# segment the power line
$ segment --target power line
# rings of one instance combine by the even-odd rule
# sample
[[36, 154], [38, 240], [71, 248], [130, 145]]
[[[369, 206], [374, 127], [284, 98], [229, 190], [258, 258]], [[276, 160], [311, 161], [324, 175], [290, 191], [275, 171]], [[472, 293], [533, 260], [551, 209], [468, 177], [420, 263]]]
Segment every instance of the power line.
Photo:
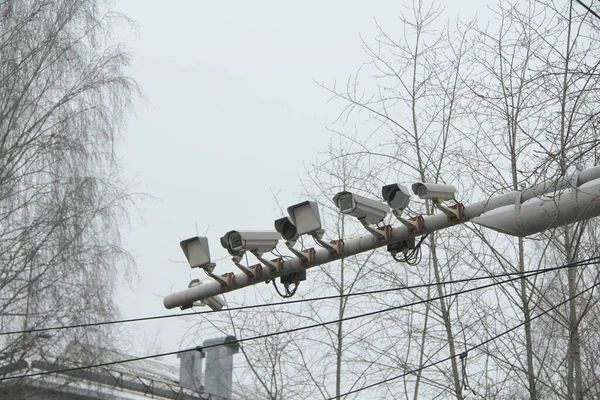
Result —
[[587, 11], [593, 15], [598, 19], [600, 20], [600, 15], [591, 9], [591, 7], [587, 5], [580, 0], [576, 0], [580, 5], [584, 7]]
[[[282, 331], [278, 331], [260, 335], [228, 341], [226, 344], [244, 343], [249, 341], [261, 339], [325, 326], [346, 321], [362, 318], [426, 303], [483, 289], [518, 280], [523, 279], [553, 270], [583, 265], [598, 264], [591, 261], [600, 258], [597, 257], [586, 260], [557, 267], [546, 269], [535, 270], [525, 276], [519, 276], [505, 280], [491, 283], [486, 285], [476, 287], [410, 303], [338, 319], [290, 329]], [[91, 365], [75, 367], [58, 370], [19, 375], [0, 378], [0, 382], [7, 380], [11, 380], [80, 370], [108, 366], [176, 354], [194, 350], [200, 351], [201, 350], [224, 345], [223, 343], [219, 343], [212, 345], [204, 346], [158, 354], [119, 360]], [[356, 390], [359, 391], [406, 375], [412, 372], [412, 371], [403, 375]], [[452, 357], [439, 361], [427, 367], [446, 361]]]
[[76, 324], [52, 327], [38, 328], [0, 332], [0, 336], [43, 332], [59, 330], [119, 324], [182, 317], [217, 313], [253, 309], [292, 304], [336, 299], [385, 293], [397, 291], [408, 290], [438, 286], [472, 282], [481, 280], [508, 277], [508, 276], [523, 275], [523, 278], [543, 273], [584, 265], [588, 265], [600, 262], [600, 257], [595, 257], [584, 260], [556, 267], [532, 270], [528, 270], [520, 272], [512, 272], [446, 281], [437, 283], [431, 283], [397, 287], [392, 288], [334, 295], [295, 300], [245, 306], [234, 307], [218, 310], [192, 312], [154, 316], [89, 323]]
[[[453, 356], [450, 356], [412, 370], [404, 372], [404, 373], [351, 391], [341, 394], [340, 397], [342, 397], [375, 387], [418, 372], [445, 362], [455, 357], [460, 357], [465, 355], [469, 352], [479, 348], [511, 332], [512, 332], [526, 324], [526, 321], [519, 324], [478, 344], [471, 347], [464, 352]], [[530, 318], [529, 322], [533, 321], [545, 315], [561, 306], [566, 304], [572, 300], [599, 286], [600, 286], [600, 282], [597, 282], [599, 276], [597, 276], [593, 285], [573, 296]], [[332, 400], [336, 398], [334, 397], [326, 400]]]
[[100, 363], [92, 365], [74, 367], [66, 368], [58, 370], [48, 371], [4, 377], [0, 378], [0, 382], [8, 380], [12, 380], [33, 377], [70, 372], [93, 368], [110, 366], [113, 365], [143, 360], [177, 354], [195, 350], [200, 350], [200, 348], [193, 348], [157, 354], [126, 359]]

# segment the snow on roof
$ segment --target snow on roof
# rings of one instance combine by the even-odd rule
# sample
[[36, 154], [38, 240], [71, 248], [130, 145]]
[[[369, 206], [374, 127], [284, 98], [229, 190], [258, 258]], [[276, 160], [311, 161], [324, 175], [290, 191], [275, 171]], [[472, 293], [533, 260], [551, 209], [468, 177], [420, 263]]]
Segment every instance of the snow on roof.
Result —
[[[31, 385], [41, 388], [64, 386], [65, 393], [85, 390], [100, 394], [111, 394], [110, 398], [127, 399], [168, 398], [190, 399], [204, 398], [200, 393], [179, 386], [179, 365], [174, 364], [155, 359], [143, 359], [94, 368], [86, 368], [79, 370], [47, 375], [29, 380]], [[28, 362], [18, 366], [10, 375], [28, 374], [56, 370], [67, 369], [81, 365], [81, 360], [77, 361], [54, 357], [44, 357], [40, 359], [29, 358]], [[132, 359], [137, 357], [119, 351], [99, 348], [95, 348], [94, 353], [102, 355], [98, 363]], [[241, 385], [234, 383], [233, 394], [235, 398], [247, 397], [240, 394], [246, 392]], [[212, 395], [212, 399], [220, 398]]]
[[[174, 398], [185, 399], [199, 398], [199, 394], [192, 390], [179, 386], [179, 366], [154, 359], [144, 359], [94, 368], [86, 368], [47, 375], [26, 378], [27, 384], [33, 388], [50, 390], [59, 386], [64, 393], [81, 393], [86, 392], [106, 395], [110, 394], [110, 398], [127, 399], [159, 398], [170, 399]], [[15, 368], [8, 375], [32, 374], [72, 368], [81, 365], [81, 361], [70, 360], [56, 357], [44, 357], [40, 359], [31, 359], [14, 364]], [[97, 349], [102, 356], [98, 363], [132, 359], [136, 357], [118, 351], [106, 349]]]
[[[165, 381], [171, 383], [179, 383], [179, 365], [170, 364], [156, 359], [143, 359], [120, 364], [116, 364], [105, 367], [106, 369], [117, 372], [144, 377], [154, 380]], [[110, 359], [121, 360], [135, 358], [135, 356], [128, 355], [117, 351], [109, 351], [111, 355]]]

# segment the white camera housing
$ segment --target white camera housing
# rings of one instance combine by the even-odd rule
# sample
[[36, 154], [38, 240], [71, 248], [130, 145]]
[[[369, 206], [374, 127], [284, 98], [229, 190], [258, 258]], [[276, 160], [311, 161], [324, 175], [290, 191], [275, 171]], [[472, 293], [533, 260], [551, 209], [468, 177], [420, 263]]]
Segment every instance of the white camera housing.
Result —
[[431, 200], [440, 201], [454, 200], [455, 198], [456, 188], [451, 185], [442, 184], [424, 183], [416, 183], [412, 185], [412, 191], [422, 199], [427, 199]]
[[313, 201], [305, 201], [291, 206], [287, 208], [289, 217], [284, 217], [275, 221], [275, 229], [280, 233], [281, 237], [287, 241], [294, 241], [299, 237], [306, 234], [311, 234], [320, 230], [321, 230], [321, 221], [317, 202]]
[[226, 302], [220, 297], [222, 296], [213, 296], [200, 301], [202, 303], [210, 308], [214, 311], [218, 311], [222, 309], [226, 304]]
[[226, 233], [221, 239], [222, 246], [233, 256], [242, 256], [246, 251], [255, 252], [260, 254], [274, 250], [278, 243], [281, 235], [275, 231], [237, 231], [233, 230]]
[[196, 236], [182, 241], [181, 240], [180, 245], [188, 261], [191, 268], [199, 268], [215, 266], [211, 262], [208, 240], [206, 237]]
[[382, 197], [392, 209], [400, 211], [404, 210], [410, 202], [410, 194], [409, 190], [405, 186], [394, 183], [382, 187]]
[[287, 209], [291, 222], [296, 226], [298, 235], [310, 234], [321, 229], [321, 221], [317, 202], [313, 201], [305, 201], [289, 207]]
[[353, 216], [363, 221], [367, 224], [376, 224], [382, 221], [386, 216], [390, 209], [387, 204], [345, 191], [341, 191], [333, 197], [333, 201], [340, 210], [341, 213]]
[[[217, 296], [210, 297], [193, 303], [192, 306], [207, 306], [214, 311], [218, 311], [222, 309], [222, 308], [228, 304], [226, 302], [222, 296], [217, 295]], [[201, 285], [202, 282], [198, 279], [194, 279], [188, 284], [188, 288], [190, 288]]]

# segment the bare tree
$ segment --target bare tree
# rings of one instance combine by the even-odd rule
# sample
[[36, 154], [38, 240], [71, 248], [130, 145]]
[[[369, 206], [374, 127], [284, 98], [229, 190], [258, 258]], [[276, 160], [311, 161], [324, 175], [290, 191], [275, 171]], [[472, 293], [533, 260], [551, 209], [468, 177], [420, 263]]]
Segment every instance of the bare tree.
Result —
[[[320, 199], [325, 207], [332, 239], [365, 234], [362, 226], [339, 216], [327, 198], [343, 189], [378, 198], [383, 184], [421, 181], [451, 183], [459, 187], [459, 200], [467, 202], [526, 187], [544, 181], [561, 179], [575, 169], [597, 164], [598, 156], [598, 30], [589, 16], [574, 11], [573, 4], [545, 2], [503, 3], [495, 7], [492, 22], [483, 26], [472, 23], [439, 24], [440, 9], [417, 1], [400, 19], [401, 33], [392, 33], [381, 27], [374, 41], [362, 40], [369, 62], [343, 85], [322, 85], [343, 107], [334, 127], [340, 141], [307, 171], [306, 193]], [[421, 239], [422, 262], [412, 265], [400, 264], [381, 252], [319, 268], [319, 278], [308, 272], [311, 295], [342, 294], [357, 290], [429, 284], [425, 289], [373, 295], [351, 311], [364, 312], [420, 301], [424, 304], [369, 320], [374, 329], [366, 329], [345, 321], [325, 329], [327, 341], [319, 334], [293, 336], [294, 358], [277, 370], [282, 382], [309, 382], [323, 396], [345, 397], [343, 393], [402, 374], [404, 379], [386, 381], [377, 394], [387, 398], [403, 393], [406, 398], [466, 397], [470, 390], [485, 398], [580, 398], [596, 394], [598, 374], [591, 361], [597, 353], [596, 322], [598, 296], [592, 292], [541, 318], [533, 317], [556, 304], [572, 298], [598, 278], [597, 270], [569, 268], [566, 272], [547, 273], [467, 294], [445, 297], [473, 284], [447, 285], [445, 281], [560, 265], [597, 255], [597, 225], [590, 221], [526, 238], [512, 238], [474, 226], [462, 225]], [[321, 322], [324, 315], [341, 318], [349, 312], [350, 299], [340, 299], [334, 312], [314, 306], [272, 315], [273, 321], [285, 322], [294, 314], [298, 320]], [[437, 213], [432, 203], [424, 202], [405, 211], [408, 215]], [[469, 355], [465, 350], [484, 342], [488, 343]], [[447, 357], [449, 361], [423, 369], [431, 363]], [[233, 324], [244, 326], [243, 314]]]
[[[131, 264], [130, 258], [120, 245], [119, 224], [125, 221], [130, 197], [122, 180], [113, 150], [138, 87], [124, 73], [129, 61], [126, 51], [111, 39], [112, 26], [124, 17], [108, 12], [103, 2], [90, 0], [8, 0], [0, 3], [0, 264], [0, 330], [7, 331], [99, 321], [114, 317], [117, 311], [113, 297], [116, 281]], [[26, 333], [19, 336], [2, 336], [0, 350], [4, 363], [33, 357], [54, 359], [64, 357], [86, 361], [85, 357], [96, 357], [92, 350], [86, 356], [79, 351], [87, 345], [101, 343], [110, 346], [108, 327], [75, 331], [57, 331], [50, 335]]]
[[[218, 320], [212, 316], [205, 318], [222, 332], [234, 334], [240, 338], [274, 332], [280, 332], [306, 325], [322, 325], [312, 329], [251, 341], [244, 344], [242, 349], [247, 371], [252, 376], [246, 381], [256, 383], [258, 396], [273, 399], [300, 398], [340, 398], [345, 391], [352, 390], [366, 383], [365, 378], [379, 367], [375, 364], [362, 362], [364, 344], [377, 334], [377, 330], [370, 329], [376, 321], [367, 317], [354, 320], [344, 320], [348, 317], [360, 315], [371, 308], [372, 302], [367, 298], [352, 298], [345, 296], [366, 289], [371, 283], [364, 277], [371, 268], [371, 253], [307, 271], [307, 281], [301, 283], [296, 294], [298, 298], [333, 296], [338, 298], [274, 307], [257, 311], [246, 310], [234, 313], [225, 319]], [[354, 169], [347, 157], [336, 157], [342, 153], [333, 147], [329, 162], [308, 167], [314, 172], [307, 174], [306, 186], [310, 191], [307, 196], [320, 202], [321, 217], [329, 240], [347, 238], [355, 232], [357, 227], [351, 219], [341, 216], [331, 201], [330, 187], [340, 190], [357, 190], [362, 180], [360, 172]], [[259, 295], [261, 304], [280, 300], [274, 289], [261, 287]], [[301, 245], [305, 247], [314, 246], [306, 239]]]
[[[456, 142], [450, 132], [462, 117], [461, 100], [464, 91], [460, 80], [466, 36], [462, 33], [456, 36], [450, 34], [450, 28], [433, 29], [439, 22], [440, 8], [419, 3], [399, 18], [403, 28], [401, 36], [387, 34], [381, 26], [374, 46], [362, 41], [370, 60], [370, 71], [375, 90], [369, 85], [360, 85], [364, 80], [357, 77], [349, 81], [345, 88], [334, 87], [329, 89], [334, 98], [347, 103], [339, 122], [351, 121], [354, 113], [367, 115], [367, 119], [374, 128], [373, 133], [356, 138], [340, 132], [354, 147], [349, 156], [361, 160], [356, 163], [362, 170], [364, 181], [369, 182], [371, 195], [378, 197], [382, 184], [398, 181], [421, 181], [448, 182], [455, 179], [456, 171], [448, 167], [448, 155], [455, 151]], [[440, 297], [436, 305], [428, 303], [425, 307], [425, 313], [418, 317], [411, 315], [409, 324], [390, 322], [384, 325], [386, 331], [406, 326], [409, 340], [392, 342], [375, 352], [381, 354], [395, 354], [391, 349], [400, 347], [405, 349], [404, 355], [392, 362], [397, 363], [400, 370], [411, 370], [415, 365], [415, 347], [421, 353], [418, 357], [421, 363], [430, 360], [429, 350], [439, 352], [439, 346], [447, 349], [451, 357], [450, 370], [440, 369], [445, 382], [452, 382], [448, 386], [423, 378], [421, 371], [416, 373], [412, 396], [419, 398], [421, 382], [425, 379], [430, 390], [451, 392], [458, 398], [463, 398], [460, 372], [457, 361], [456, 334], [451, 317], [450, 304], [444, 297], [447, 293], [441, 282], [455, 270], [450, 250], [437, 234], [429, 236], [427, 264], [431, 267], [424, 274], [416, 273], [405, 276], [399, 267], [388, 262], [373, 269], [380, 280], [371, 283], [375, 286], [383, 284], [403, 285], [433, 280], [438, 284], [434, 292], [427, 292], [426, 297]], [[433, 338], [431, 334], [439, 323], [445, 333], [444, 337]], [[435, 212], [430, 204], [426, 204], [420, 213], [429, 214]], [[420, 340], [413, 338], [416, 328], [421, 332]], [[408, 302], [415, 298], [402, 295], [401, 300]], [[411, 293], [420, 300], [424, 294]], [[405, 382], [405, 390], [411, 385]]]
[[[488, 175], [480, 180], [488, 182], [488, 190], [510, 189], [515, 190], [542, 180], [560, 179], [572, 170], [593, 165], [599, 142], [597, 134], [597, 62], [593, 55], [598, 43], [597, 32], [587, 15], [578, 15], [571, 4], [546, 3], [504, 4], [496, 12], [501, 25], [496, 31], [480, 31], [473, 55], [478, 73], [470, 85], [473, 92], [481, 101], [474, 103], [474, 114], [478, 116], [478, 133], [472, 140], [477, 161], [470, 164], [476, 176]], [[536, 335], [529, 321], [532, 310], [548, 306], [550, 300], [571, 298], [577, 294], [582, 273], [589, 276], [587, 272], [571, 268], [566, 271], [568, 286], [551, 298], [547, 290], [563, 284], [559, 276], [520, 282], [520, 303], [525, 321], [525, 347], [529, 397], [535, 399], [548, 392], [568, 398], [583, 398], [584, 388], [579, 343], [579, 307], [585, 311], [592, 300], [571, 300], [568, 314], [559, 313], [548, 322], [552, 328], [542, 328], [543, 320], [537, 323], [537, 330], [543, 329], [544, 334]], [[583, 249], [580, 245], [586, 223], [538, 236], [533, 243], [519, 238], [515, 262], [521, 272], [527, 266], [568, 263], [576, 260]], [[561, 336], [556, 331], [563, 326], [569, 333], [568, 356], [563, 358], [556, 351], [562, 347], [548, 344]], [[552, 363], [556, 359], [566, 360], [565, 380], [566, 392], [556, 386], [553, 377], [563, 367]], [[513, 268], [506, 253], [496, 253], [499, 263]], [[508, 367], [515, 364], [504, 360]], [[586, 251], [586, 257], [595, 253]]]

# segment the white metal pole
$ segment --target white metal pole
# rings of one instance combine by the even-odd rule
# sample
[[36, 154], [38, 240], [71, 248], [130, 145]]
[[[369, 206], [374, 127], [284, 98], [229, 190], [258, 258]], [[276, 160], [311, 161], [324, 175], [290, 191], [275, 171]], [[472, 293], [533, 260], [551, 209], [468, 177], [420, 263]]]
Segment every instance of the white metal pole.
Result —
[[235, 274], [231, 287], [225, 286], [216, 281], [207, 283], [164, 297], [164, 306], [169, 309], [191, 305], [192, 303], [278, 277], [302, 271], [309, 268], [368, 251], [393, 243], [440, 230], [458, 224], [470, 221], [511, 235], [524, 236], [577, 221], [591, 218], [600, 215], [600, 167], [596, 167], [572, 174], [556, 182], [545, 182], [523, 191], [517, 191], [493, 197], [464, 207], [464, 217], [461, 221], [451, 220], [447, 215], [442, 213], [424, 218], [423, 230], [417, 233], [410, 233], [405, 225], [393, 226], [390, 240], [382, 241], [370, 234], [344, 242], [341, 254], [333, 254], [327, 249], [322, 248], [315, 251], [314, 261], [306, 264], [298, 258], [284, 260], [281, 272], [273, 273], [267, 268], [263, 268], [258, 278], [252, 278], [243, 273]]

